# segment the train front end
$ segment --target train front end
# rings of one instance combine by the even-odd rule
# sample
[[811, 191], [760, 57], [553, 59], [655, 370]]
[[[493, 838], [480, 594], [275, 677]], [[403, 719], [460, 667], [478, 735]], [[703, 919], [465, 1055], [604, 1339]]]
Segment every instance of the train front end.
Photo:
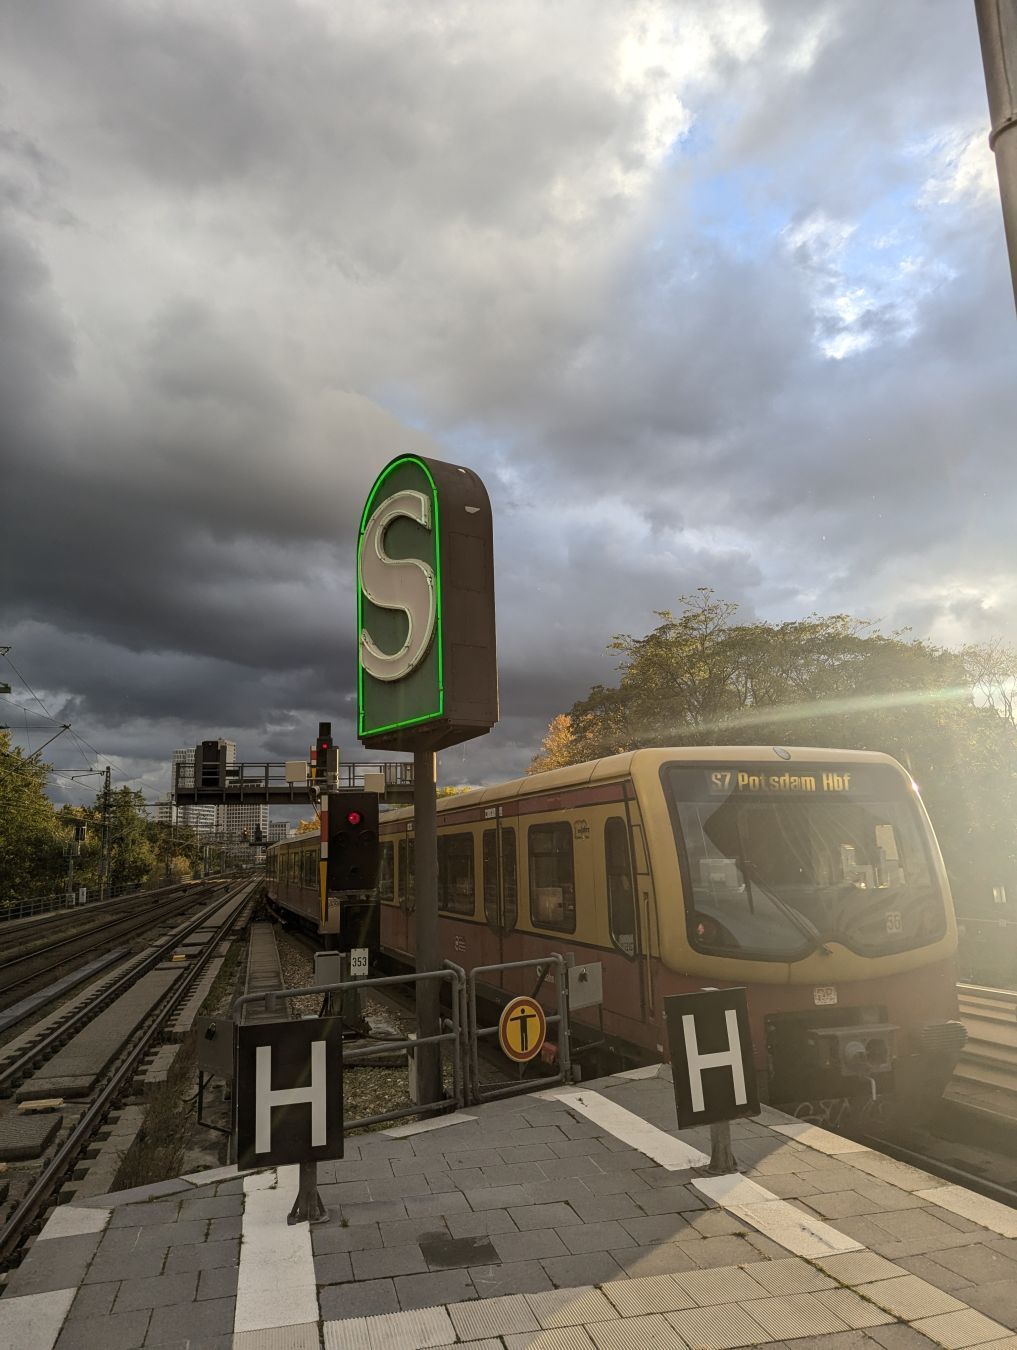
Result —
[[806, 749], [728, 750], [660, 764], [659, 775], [681, 882], [681, 897], [659, 896], [662, 964], [679, 977], [677, 985], [730, 984], [747, 987], [760, 1088], [765, 1100], [793, 1114], [832, 1125], [872, 1114], [918, 1123], [928, 1115], [949, 1080], [967, 1035], [956, 1014], [956, 922], [942, 858], [916, 787], [900, 764], [884, 754]]

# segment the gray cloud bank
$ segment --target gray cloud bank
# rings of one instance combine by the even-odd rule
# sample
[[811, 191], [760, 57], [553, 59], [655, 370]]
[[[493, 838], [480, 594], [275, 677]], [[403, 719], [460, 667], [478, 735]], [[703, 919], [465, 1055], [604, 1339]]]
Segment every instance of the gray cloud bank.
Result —
[[284, 5], [258, 10], [46, 0], [0, 17], [0, 478], [7, 550], [0, 633], [55, 712], [73, 722], [151, 796], [164, 788], [168, 751], [215, 731], [233, 735], [249, 759], [297, 754], [324, 716], [353, 755], [353, 546], [359, 510], [374, 475], [393, 454], [411, 448], [472, 465], [487, 479], [495, 507], [503, 723], [491, 737], [443, 756], [445, 777], [478, 782], [520, 772], [549, 718], [613, 670], [603, 647], [616, 630], [643, 631], [680, 592], [705, 583], [767, 618], [846, 608], [950, 641], [1017, 632], [1012, 534], [1015, 331], [973, 13], [950, 0], [737, 3]]

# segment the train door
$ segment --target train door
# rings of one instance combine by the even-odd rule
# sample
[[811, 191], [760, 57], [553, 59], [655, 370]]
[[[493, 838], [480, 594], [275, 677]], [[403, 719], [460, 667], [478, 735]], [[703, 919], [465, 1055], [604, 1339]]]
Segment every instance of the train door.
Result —
[[605, 1010], [632, 1021], [642, 1022], [646, 1015], [646, 997], [644, 928], [638, 900], [637, 881], [631, 824], [620, 803], [618, 808], [606, 816], [603, 823], [602, 845], [609, 928], [613, 948], [610, 958], [611, 970], [605, 972]]
[[[518, 909], [517, 844], [515, 826], [503, 824], [500, 813], [492, 820], [486, 821], [482, 834], [482, 877], [486, 933], [484, 964], [497, 964], [513, 958], [505, 953], [507, 940], [516, 928]], [[498, 983], [504, 987], [503, 973], [499, 973]]]

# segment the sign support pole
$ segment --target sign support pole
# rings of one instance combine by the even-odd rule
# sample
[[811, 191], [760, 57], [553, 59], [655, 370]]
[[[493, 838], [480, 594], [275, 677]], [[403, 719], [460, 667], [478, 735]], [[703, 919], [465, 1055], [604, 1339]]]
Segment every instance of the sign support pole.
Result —
[[[418, 974], [439, 969], [441, 964], [438, 931], [436, 773], [436, 757], [433, 750], [414, 749], [414, 859], [416, 916], [416, 969]], [[428, 1045], [415, 1051], [418, 1100], [427, 1103], [440, 1101], [442, 1093], [440, 1045]], [[419, 982], [416, 991], [417, 1039], [439, 1035], [439, 981], [430, 980]]]
[[711, 1142], [711, 1156], [707, 1170], [712, 1174], [730, 1174], [738, 1170], [733, 1151], [730, 1120], [723, 1120], [710, 1125]]
[[299, 1174], [298, 1193], [286, 1222], [291, 1226], [304, 1221], [315, 1223], [324, 1221], [327, 1217], [327, 1212], [321, 1200], [317, 1187], [317, 1161], [302, 1161], [299, 1165]]

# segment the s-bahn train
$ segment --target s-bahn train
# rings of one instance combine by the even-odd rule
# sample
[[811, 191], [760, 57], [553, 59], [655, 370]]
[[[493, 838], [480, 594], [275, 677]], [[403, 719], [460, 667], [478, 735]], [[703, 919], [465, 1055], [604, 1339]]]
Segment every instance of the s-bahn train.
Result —
[[[719, 986], [746, 988], [761, 1099], [806, 1117], [836, 1123], [846, 1110], [903, 1108], [906, 1119], [920, 1119], [940, 1096], [965, 1042], [965, 1029], [957, 1019], [955, 917], [943, 860], [916, 786], [898, 762], [881, 753], [806, 748], [699, 747], [641, 749], [438, 800], [439, 924], [443, 954], [465, 968], [529, 959], [554, 951], [603, 965], [603, 1005], [573, 1014], [573, 1030], [581, 1064], [584, 1042], [595, 1065], [657, 1061], [667, 1054], [662, 1002], [668, 995]], [[370, 945], [388, 965], [413, 966], [415, 944], [413, 810], [401, 807], [381, 814], [378, 889], [369, 904], [349, 908], [339, 946]], [[273, 845], [268, 851], [268, 895], [274, 905], [318, 922], [318, 836]], [[482, 992], [496, 1005], [533, 987], [533, 970], [504, 972]]]

